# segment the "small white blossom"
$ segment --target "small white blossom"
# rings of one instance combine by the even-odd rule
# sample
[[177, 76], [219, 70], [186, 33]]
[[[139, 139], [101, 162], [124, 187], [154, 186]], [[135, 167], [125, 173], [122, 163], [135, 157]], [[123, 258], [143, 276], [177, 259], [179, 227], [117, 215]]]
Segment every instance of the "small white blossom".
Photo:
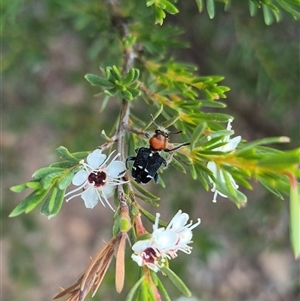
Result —
[[112, 210], [114, 210], [108, 200], [114, 193], [115, 186], [125, 183], [125, 182], [119, 179], [126, 173], [126, 167], [124, 163], [115, 159], [120, 155], [118, 154], [114, 157], [108, 165], [107, 164], [113, 152], [108, 157], [102, 153], [100, 149], [97, 149], [87, 156], [86, 164], [83, 159], [80, 163], [82, 165], [82, 169], [75, 174], [72, 180], [73, 185], [80, 186], [66, 194], [67, 197], [77, 191], [81, 191], [66, 199], [66, 202], [80, 195], [85, 202], [85, 206], [92, 209], [99, 201], [105, 206], [104, 200]]
[[167, 227], [168, 228], [158, 228], [160, 214], [156, 214], [156, 218], [152, 233], [149, 239], [141, 240], [135, 243], [132, 247], [134, 254], [132, 254], [132, 259], [140, 266], [146, 266], [156, 272], [157, 272], [164, 263], [165, 259], [172, 259], [177, 257], [177, 251], [179, 250], [188, 254], [191, 254], [192, 247], [188, 245], [192, 242], [192, 229], [193, 229], [200, 224], [200, 218], [193, 226], [192, 223], [186, 224], [189, 218], [188, 214], [184, 213], [180, 210], [173, 218]]
[[[223, 145], [214, 149], [214, 151], [225, 152], [227, 152], [234, 151], [241, 140], [241, 136], [238, 136], [231, 139], [229, 134], [222, 141], [227, 143]], [[215, 178], [219, 178], [222, 183], [225, 183], [225, 179], [223, 171], [217, 167], [216, 163], [212, 161], [208, 161], [207, 168], [211, 170]], [[209, 181], [211, 182], [213, 187], [212, 187], [211, 191], [214, 192], [213, 201], [214, 202], [216, 202], [217, 196], [219, 195], [225, 198], [227, 198], [227, 196], [216, 189], [216, 184], [211, 177], [209, 177]], [[237, 190], [239, 186], [236, 183], [232, 176], [228, 174], [229, 179], [232, 186]], [[232, 120], [229, 120], [228, 124], [227, 125], [227, 130], [231, 130], [232, 126], [231, 125]]]

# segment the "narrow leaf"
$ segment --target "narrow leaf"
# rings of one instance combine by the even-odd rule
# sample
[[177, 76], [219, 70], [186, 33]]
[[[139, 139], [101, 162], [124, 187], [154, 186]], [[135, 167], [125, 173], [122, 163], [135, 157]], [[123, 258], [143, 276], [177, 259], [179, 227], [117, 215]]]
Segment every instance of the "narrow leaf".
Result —
[[36, 180], [38, 180], [46, 177], [47, 176], [54, 174], [55, 175], [59, 175], [64, 172], [64, 170], [63, 168], [53, 167], [44, 167], [39, 169], [34, 173], [32, 177]]
[[[156, 283], [158, 284], [156, 284], [162, 294], [166, 301], [171, 301], [171, 299], [167, 291], [158, 277], [157, 276]], [[153, 274], [157, 275], [154, 273], [153, 273]]]
[[206, 0], [207, 11], [210, 19], [213, 19], [215, 14], [214, 1], [215, 0]]
[[159, 207], [159, 205], [157, 201], [158, 200], [155, 200], [148, 198], [143, 195], [137, 194], [136, 192], [135, 197], [155, 207]]
[[30, 188], [36, 190], [41, 188], [41, 186], [39, 182], [37, 181], [31, 181], [17, 185], [11, 187], [10, 190], [16, 193], [19, 193], [23, 191], [28, 188]]
[[111, 82], [106, 79], [93, 74], [86, 74], [84, 77], [88, 82], [94, 86], [105, 87], [112, 87], [114, 86]]
[[196, 2], [199, 12], [202, 12], [203, 8], [203, 0], [196, 0]]
[[140, 185], [134, 181], [131, 181], [131, 183], [138, 191], [144, 195], [149, 198], [157, 201], [160, 200], [160, 197], [154, 195], [147, 190], [146, 190]]
[[62, 190], [67, 188], [70, 185], [76, 171], [76, 169], [75, 171], [74, 169], [64, 174], [61, 178], [57, 183], [58, 187]]
[[144, 274], [135, 284], [131, 289], [128, 294], [125, 300], [126, 301], [133, 301], [135, 300], [134, 297], [137, 291], [137, 290], [143, 281], [145, 277]]
[[171, 163], [171, 165], [178, 169], [180, 171], [184, 173], [186, 173], [186, 171], [182, 164], [180, 163], [179, 162], [175, 157], [173, 157]]
[[170, 269], [165, 266], [162, 266], [161, 269], [162, 272], [168, 276], [168, 277], [173, 283], [185, 296], [189, 297], [192, 295], [190, 291], [181, 279]]
[[122, 80], [122, 84], [126, 86], [130, 84], [133, 80], [135, 75], [135, 71], [134, 68], [131, 68], [128, 72], [123, 78]]
[[58, 147], [55, 151], [59, 157], [60, 157], [68, 161], [75, 162], [79, 161], [78, 160], [77, 158], [70, 153], [66, 147], [62, 146], [61, 146], [59, 147]]
[[[141, 207], [139, 209], [142, 214], [151, 222], [154, 223], [156, 219], [157, 218], [146, 210]], [[160, 219], [159, 221], [159, 225], [161, 225], [163, 227], [167, 227], [168, 224]]]
[[260, 160], [257, 162], [257, 166], [271, 167], [276, 168], [291, 168], [292, 165], [297, 165], [299, 164], [300, 154], [300, 147], [299, 149], [280, 153], [276, 154], [269, 154], [264, 158]]
[[64, 198], [65, 193], [65, 189], [63, 190], [60, 189], [56, 187], [54, 187], [54, 188], [51, 192], [47, 197], [41, 208], [40, 214], [47, 216], [50, 220], [51, 217], [53, 217], [58, 214], [62, 206]]
[[271, 10], [267, 5], [263, 4], [262, 5], [263, 12], [265, 24], [267, 25], [271, 25], [274, 21], [274, 17]]
[[244, 153], [243, 152], [250, 150], [257, 147], [257, 146], [262, 145], [276, 143], [289, 143], [290, 141], [291, 140], [287, 137], [284, 136], [280, 137], [274, 137], [266, 138], [254, 141], [250, 143], [243, 145], [243, 147], [237, 150], [236, 151], [236, 155], [240, 155]]
[[196, 143], [202, 135], [204, 131], [206, 128], [206, 123], [199, 123], [194, 130], [194, 131], [191, 138], [191, 146], [192, 150], [194, 148]]
[[29, 195], [21, 202], [20, 202], [10, 214], [9, 217], [14, 217], [24, 212], [27, 213], [36, 207], [45, 197], [49, 191], [50, 189], [46, 190], [42, 190], [44, 191], [37, 190], [33, 192]]

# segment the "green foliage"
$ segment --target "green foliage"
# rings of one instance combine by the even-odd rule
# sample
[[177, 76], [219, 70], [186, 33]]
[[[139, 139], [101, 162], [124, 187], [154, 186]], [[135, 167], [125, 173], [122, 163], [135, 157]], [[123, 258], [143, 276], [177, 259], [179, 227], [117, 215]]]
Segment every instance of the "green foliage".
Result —
[[[262, 9], [264, 20], [266, 25], [270, 25], [274, 22], [274, 18], [278, 22], [282, 19], [282, 10], [288, 13], [296, 20], [300, 19], [299, 7], [300, 9], [300, 2], [297, 0], [249, 0], [249, 11], [251, 16], [255, 16], [258, 10], [258, 9]], [[171, 1], [165, 0], [151, 0], [147, 1], [146, 5], [153, 8], [154, 19], [156, 24], [162, 25], [166, 17], [166, 13], [173, 14], [179, 13], [178, 9]], [[203, 12], [203, 7], [206, 6], [207, 13], [210, 19], [213, 19], [215, 16], [215, 3], [220, 2], [224, 5], [224, 9], [228, 11], [235, 3], [231, 0], [195, 0], [198, 8], [199, 12]], [[178, 1], [174, 1], [175, 3]]]
[[67, 161], [56, 162], [47, 167], [45, 167], [38, 170], [33, 174], [33, 180], [29, 182], [17, 185], [12, 187], [11, 190], [18, 193], [27, 188], [35, 190], [21, 202], [17, 206], [11, 213], [9, 216], [14, 217], [24, 213], [28, 213], [44, 200], [44, 202], [41, 208], [41, 213], [49, 218], [56, 216], [60, 211], [64, 199], [66, 188], [69, 186], [74, 175], [78, 170], [78, 165], [83, 156], [86, 158], [87, 152], [75, 153], [71, 154], [66, 148], [61, 146], [56, 151], [58, 155]]
[[90, 82], [92, 85], [101, 87], [104, 89], [104, 93], [110, 97], [115, 96], [120, 96], [120, 98], [124, 98], [129, 101], [130, 101], [138, 97], [141, 93], [138, 87], [139, 69], [131, 68], [127, 73], [122, 76], [120, 72], [116, 66], [115, 66], [105, 68], [105, 74], [106, 78], [102, 78], [96, 75], [90, 74], [85, 75], [86, 80]]
[[[102, 131], [102, 137], [107, 141], [99, 147], [107, 149], [117, 143], [123, 161], [125, 152], [133, 156], [137, 148], [149, 145], [148, 138], [152, 136], [157, 126], [166, 128], [173, 127], [181, 131], [180, 141], [191, 144], [177, 150], [173, 153], [160, 153], [176, 169], [172, 172], [182, 172], [188, 180], [192, 179], [201, 183], [205, 190], [213, 189], [215, 193], [228, 198], [239, 208], [245, 206], [248, 197], [237, 189], [236, 183], [248, 189], [252, 189], [251, 181], [256, 180], [279, 199], [284, 199], [284, 194], [290, 195], [290, 234], [293, 250], [296, 257], [300, 254], [299, 230], [300, 208], [298, 192], [299, 163], [300, 149], [281, 151], [264, 145], [272, 143], [281, 143], [290, 142], [286, 137], [267, 138], [247, 143], [243, 141], [231, 149], [226, 149], [234, 132], [223, 125], [234, 120], [230, 113], [220, 113], [210, 109], [223, 109], [227, 106], [219, 99], [225, 99], [230, 88], [221, 84], [225, 77], [217, 75], [202, 76], [194, 65], [181, 62], [171, 56], [168, 50], [170, 46], [183, 46], [178, 37], [181, 31], [171, 26], [153, 28], [150, 18], [150, 6], [154, 17], [154, 23], [162, 26], [167, 14], [176, 14], [180, 11], [175, 5], [178, 1], [160, 0], [146, 2], [140, 14], [135, 11], [136, 7], [129, 4], [119, 8], [94, 1], [85, 2], [79, 1], [54, 1], [49, 4], [50, 8], [63, 19], [69, 20], [77, 31], [87, 33], [94, 38], [89, 50], [91, 57], [95, 58], [101, 53], [105, 53], [101, 66], [102, 76], [89, 73], [84, 76], [91, 85], [101, 89], [102, 104], [101, 111], [105, 110], [117, 98], [120, 109], [118, 121], [111, 125], [111, 138]], [[34, 190], [11, 212], [10, 217], [30, 212], [41, 203], [41, 213], [49, 218], [58, 214], [62, 206], [66, 190], [71, 183], [73, 177], [80, 168], [80, 161], [86, 158], [88, 152], [71, 153], [64, 147], [60, 147], [55, 151], [63, 160], [37, 170], [33, 175], [33, 180], [11, 187], [12, 191], [18, 193], [28, 188]], [[129, 171], [121, 188], [115, 194], [115, 202], [117, 209], [114, 217], [113, 232], [115, 238], [121, 232], [127, 234], [132, 243], [144, 237], [137, 226], [136, 219], [142, 217], [154, 224], [156, 217], [139, 203], [141, 201], [155, 208], [159, 207], [160, 198], [131, 179]], [[299, 20], [299, 2], [291, 0], [254, 0], [249, 2], [250, 13], [252, 17], [261, 8], [266, 25], [280, 21], [284, 10]], [[165, 287], [157, 275], [144, 266], [142, 276], [131, 289], [126, 300], [156, 300], [154, 286], [166, 300], [171, 300]], [[190, 296], [191, 292], [174, 272], [168, 266], [168, 261], [159, 268], [163, 276], [167, 276], [184, 295]], [[22, 36], [17, 36], [18, 47], [8, 49], [9, 62], [3, 67], [8, 69], [13, 60], [21, 57]], [[18, 13], [19, 3], [12, 4], [6, 3], [7, 9], [5, 17], [14, 21]], [[215, 18], [217, 5], [214, 0], [206, 0], [205, 5], [209, 18]], [[159, 169], [159, 184], [164, 187], [167, 170]], [[236, 3], [229, 1], [221, 1], [227, 10]], [[203, 11], [204, 1], [196, 0], [199, 11]], [[143, 114], [134, 108], [141, 106], [148, 114]], [[209, 163], [213, 163], [216, 170], [209, 169]], [[167, 227], [166, 222], [160, 221], [160, 226]], [[170, 145], [173, 138], [171, 134]]]

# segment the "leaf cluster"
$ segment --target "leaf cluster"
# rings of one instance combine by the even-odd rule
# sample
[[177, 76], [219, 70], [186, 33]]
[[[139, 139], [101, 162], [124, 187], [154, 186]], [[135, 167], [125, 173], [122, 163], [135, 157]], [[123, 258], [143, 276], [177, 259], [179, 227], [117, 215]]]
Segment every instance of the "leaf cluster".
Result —
[[[299, 9], [300, 5], [299, 1], [295, 0], [248, 0], [249, 7], [249, 11], [251, 16], [255, 16], [258, 10], [262, 9], [264, 20], [266, 25], [271, 25], [274, 21], [279, 22], [282, 17], [282, 11], [286, 12], [292, 16], [295, 20], [299, 20], [300, 16]], [[151, 0], [147, 2], [147, 6], [151, 6], [153, 10], [154, 19], [156, 24], [162, 25], [167, 13], [171, 14], [175, 14], [179, 13], [178, 7], [174, 4], [178, 1], [160, 0]], [[211, 20], [215, 17], [216, 11], [215, 2], [221, 2], [224, 6], [224, 10], [228, 11], [231, 7], [235, 5], [234, 0], [195, 0], [198, 8], [199, 12], [202, 12], [205, 6], [208, 15]]]
[[15, 209], [11, 212], [10, 217], [14, 217], [24, 213], [28, 213], [31, 211], [44, 200], [44, 202], [41, 208], [41, 213], [49, 218], [53, 217], [58, 214], [61, 209], [65, 195], [66, 189], [70, 184], [74, 175], [78, 170], [79, 161], [87, 156], [87, 152], [73, 153], [71, 154], [66, 148], [62, 146], [56, 149], [56, 152], [64, 161], [53, 163], [48, 167], [44, 167], [37, 170], [33, 175], [33, 180], [25, 183], [14, 186], [10, 189], [14, 192], [19, 193], [28, 188], [34, 191], [15, 207]]
[[105, 78], [96, 75], [90, 74], [85, 75], [86, 80], [90, 82], [94, 86], [98, 86], [104, 89], [104, 93], [110, 97], [114, 96], [118, 96], [122, 99], [123, 98], [129, 101], [133, 100], [141, 94], [140, 90], [138, 88], [139, 83], [137, 81], [139, 77], [139, 70], [135, 68], [131, 68], [125, 75], [121, 75], [121, 73], [118, 68], [114, 64], [114, 66], [105, 68]]

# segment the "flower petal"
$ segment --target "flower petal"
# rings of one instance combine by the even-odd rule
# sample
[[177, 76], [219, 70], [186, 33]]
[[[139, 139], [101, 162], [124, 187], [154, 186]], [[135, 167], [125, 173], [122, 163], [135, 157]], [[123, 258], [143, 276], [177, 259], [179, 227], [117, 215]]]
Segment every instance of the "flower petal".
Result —
[[90, 208], [90, 209], [94, 208], [97, 204], [99, 200], [97, 192], [93, 187], [90, 187], [84, 191], [81, 196], [82, 199], [84, 200], [86, 208]]
[[105, 185], [102, 189], [102, 190], [98, 192], [105, 194], [106, 198], [109, 198], [113, 196], [116, 186], [110, 185]]
[[[217, 170], [217, 166], [215, 162], [211, 161], [209, 161], [207, 165], [207, 167], [210, 171], [211, 169], [211, 171], [216, 178]], [[210, 177], [209, 178], [210, 180]]]
[[105, 171], [109, 174], [108, 175], [114, 178], [120, 178], [126, 170], [126, 166], [125, 166], [124, 162], [120, 161], [112, 161], [107, 167]]
[[169, 224], [167, 228], [168, 229], [172, 228], [173, 231], [179, 231], [183, 229], [189, 218], [189, 215], [186, 213], [182, 213], [182, 212], [180, 209], [177, 214], [173, 217]]
[[150, 245], [151, 247], [151, 239], [145, 239], [147, 240], [143, 240], [137, 241], [132, 247], [132, 249], [135, 253], [139, 253], [143, 251], [149, 247]]
[[226, 152], [235, 150], [237, 146], [241, 140], [241, 136], [238, 136], [234, 137], [235, 138], [229, 140], [227, 144], [221, 147], [222, 150], [220, 151]]
[[81, 170], [77, 172], [74, 176], [72, 180], [72, 184], [78, 186], [82, 185], [86, 180], [87, 182], [88, 174], [85, 170]]
[[132, 254], [131, 257], [141, 268], [143, 265], [143, 260], [141, 256], [134, 254]]
[[158, 249], [163, 253], [166, 252], [168, 252], [168, 250], [176, 248], [176, 244], [178, 240], [178, 236], [177, 235], [173, 230], [166, 230], [162, 232], [161, 233], [157, 238], [156, 236], [155, 247]]
[[96, 169], [100, 167], [104, 162], [106, 158], [106, 155], [102, 153], [100, 149], [97, 149], [92, 152], [92, 153], [87, 156], [87, 162], [92, 168]]

